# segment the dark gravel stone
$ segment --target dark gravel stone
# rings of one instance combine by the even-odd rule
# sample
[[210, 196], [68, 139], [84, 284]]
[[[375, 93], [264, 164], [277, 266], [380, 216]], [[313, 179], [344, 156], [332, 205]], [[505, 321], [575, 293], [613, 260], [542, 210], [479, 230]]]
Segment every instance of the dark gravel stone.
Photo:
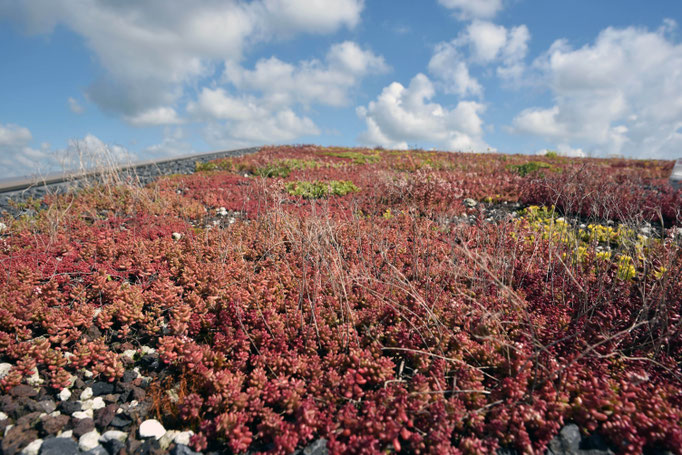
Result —
[[78, 378], [77, 377], [73, 384], [74, 389], [77, 389], [79, 393], [75, 393], [76, 391], [77, 390], [72, 390], [74, 396], [76, 395], [80, 395], [80, 393], [86, 386], [85, 381], [84, 383], [82, 379]]
[[165, 453], [161, 448], [158, 440], [152, 438], [144, 441], [135, 453], [142, 455], [161, 455]]
[[120, 394], [107, 394], [102, 397], [105, 402], [108, 403], [114, 403], [118, 402]]
[[92, 455], [109, 455], [109, 453], [106, 448], [101, 445], [99, 445], [85, 452], [83, 452], [83, 454]]
[[58, 410], [64, 414], [70, 415], [76, 412], [81, 410], [82, 406], [80, 402], [74, 401], [62, 401], [58, 406]]
[[36, 425], [36, 424], [40, 422], [40, 418], [41, 412], [33, 412], [24, 415], [18, 419], [17, 418], [16, 425], [19, 426], [23, 426], [32, 427]]
[[73, 433], [74, 437], [79, 438], [83, 435], [95, 429], [95, 424], [93, 420], [94, 419], [86, 418], [84, 419], [80, 419], [74, 422]]
[[62, 414], [57, 416], [49, 416], [42, 419], [40, 425], [41, 433], [44, 435], [55, 435], [61, 431], [69, 424], [70, 416]]
[[126, 416], [119, 414], [114, 416], [114, 417], [110, 423], [111, 426], [117, 429], [121, 430], [126, 428], [132, 424], [132, 419], [131, 419]]
[[34, 397], [39, 393], [33, 387], [24, 384], [20, 384], [12, 388], [9, 393], [15, 397]]
[[125, 444], [124, 443], [120, 441], [115, 439], [111, 439], [103, 443], [104, 448], [106, 449], [109, 455], [118, 455], [125, 446]]
[[0, 447], [4, 455], [14, 455], [18, 453], [27, 445], [38, 438], [38, 432], [25, 425], [14, 425], [7, 433], [2, 440]]
[[146, 393], [142, 388], [138, 387], [133, 387], [132, 392], [132, 397], [134, 400], [141, 401], [145, 399]]
[[131, 382], [135, 379], [136, 379], [138, 375], [135, 371], [131, 370], [126, 370], [128, 371], [125, 371], [122, 378], [122, 382], [127, 383]]
[[320, 438], [307, 446], [294, 452], [294, 455], [328, 455], [327, 440], [323, 438]]
[[190, 447], [183, 444], [176, 444], [170, 451], [170, 455], [200, 455], [200, 452], [197, 452], [193, 451]]
[[86, 340], [91, 341], [98, 339], [102, 336], [102, 334], [99, 328], [94, 324], [92, 324], [84, 334], [86, 339]]
[[547, 455], [560, 455], [577, 453], [580, 448], [580, 445], [582, 437], [578, 426], [574, 424], [568, 424], [561, 429], [559, 433], [550, 442], [548, 448]]
[[597, 433], [592, 433], [589, 437], [581, 439], [579, 446], [580, 450], [582, 450], [581, 455], [583, 453], [591, 455], [609, 455], [614, 453], [609, 447], [606, 441], [602, 436]]
[[70, 438], [58, 438], [49, 438], [45, 439], [39, 451], [39, 455], [75, 455], [79, 454], [78, 444]]
[[38, 405], [42, 411], [49, 414], [55, 411], [57, 406], [55, 402], [51, 400], [44, 400], [38, 402]]
[[116, 414], [116, 410], [118, 409], [118, 405], [114, 404], [111, 404], [94, 412], [94, 421], [97, 427], [101, 429], [105, 428], [110, 424], [114, 418]]
[[147, 354], [143, 356], [141, 360], [146, 367], [152, 370], [157, 370], [159, 369], [161, 365], [159, 361], [158, 356], [157, 354]]
[[93, 396], [97, 397], [98, 396], [105, 395], [113, 393], [114, 389], [114, 385], [108, 382], [98, 381], [92, 385]]

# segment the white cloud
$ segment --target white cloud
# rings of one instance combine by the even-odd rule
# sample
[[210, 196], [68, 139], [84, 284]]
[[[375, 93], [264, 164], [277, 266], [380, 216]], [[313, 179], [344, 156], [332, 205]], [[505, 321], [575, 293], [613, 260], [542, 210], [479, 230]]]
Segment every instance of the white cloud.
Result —
[[482, 18], [486, 18], [488, 19], [494, 17], [497, 13], [503, 9], [503, 4], [502, 0], [437, 0], [440, 4], [447, 8], [455, 10], [455, 15], [461, 19]]
[[11, 124], [0, 124], [0, 167], [4, 170], [3, 177], [13, 177], [34, 175], [43, 176], [49, 173], [66, 170], [86, 169], [102, 165], [129, 162], [133, 157], [126, 149], [120, 146], [106, 144], [94, 135], [89, 134], [81, 139], [70, 140], [67, 147], [61, 150], [51, 150], [49, 143], [42, 143], [39, 149], [28, 146], [32, 140], [32, 133], [26, 128]]
[[533, 107], [520, 112], [513, 121], [515, 131], [540, 136], [559, 143], [578, 143], [594, 154], [609, 155], [677, 157], [682, 149], [682, 44], [675, 44], [666, 35], [669, 25], [654, 32], [632, 27], [623, 29], [608, 28], [601, 32], [594, 43], [574, 50], [563, 40], [555, 42], [545, 54], [535, 62], [554, 96], [555, 104], [548, 108]]
[[77, 114], [81, 114], [84, 112], [84, 108], [77, 100], [72, 97], [69, 97], [67, 101], [69, 106], [69, 108], [73, 113]]
[[438, 44], [428, 65], [429, 72], [435, 76], [443, 82], [445, 92], [459, 95], [463, 97], [468, 95], [481, 96], [483, 91], [481, 84], [470, 73], [466, 61], [460, 53], [455, 45], [443, 42]]
[[0, 124], [0, 167], [4, 169], [3, 178], [8, 177], [14, 177], [24, 175], [45, 173], [53, 170], [54, 164], [50, 155], [43, 150], [35, 149], [29, 146], [32, 139], [32, 135], [29, 129], [13, 124]]
[[196, 153], [191, 144], [187, 141], [184, 130], [180, 127], [175, 128], [165, 127], [162, 142], [146, 148], [140, 153], [140, 157], [146, 159], [151, 159], [161, 157], [188, 155]]
[[124, 116], [124, 119], [131, 124], [138, 127], [147, 126], [170, 125], [183, 123], [182, 121], [178, 116], [176, 111], [170, 107], [160, 107], [147, 110], [131, 116]]
[[485, 109], [482, 104], [471, 101], [461, 101], [452, 109], [448, 109], [436, 103], [429, 102], [436, 93], [431, 81], [424, 74], [417, 74], [407, 88], [395, 81], [384, 89], [375, 101], [371, 101], [367, 107], [358, 107], [357, 114], [365, 120], [367, 129], [359, 140], [369, 145], [380, 145], [393, 148], [405, 148], [412, 143], [429, 143], [448, 150], [475, 151], [484, 151], [489, 148], [482, 138], [483, 132], [482, 121], [479, 115]]
[[550, 152], [556, 152], [559, 156], [572, 157], [585, 157], [586, 155], [581, 148], [574, 148], [567, 144], [560, 144], [556, 146], [555, 150], [543, 149], [540, 150], [535, 154], [540, 155], [545, 155]]
[[[502, 79], [518, 83], [525, 70], [524, 60], [527, 53], [530, 34], [525, 25], [509, 28], [486, 21], [474, 20], [467, 28], [454, 39], [449, 42], [442, 42], [437, 45], [428, 66], [429, 72], [437, 78], [443, 85], [446, 92], [465, 96], [469, 95], [482, 96], [483, 89], [477, 79], [470, 74], [469, 65], [496, 65], [496, 73]], [[465, 58], [463, 54], [465, 48], [469, 57]]]
[[339, 0], [332, 2], [321, 0], [255, 0], [248, 3], [235, 0], [200, 0], [189, 2], [182, 0], [149, 0], [142, 2], [119, 2], [107, 0], [37, 0], [29, 2], [14, 2], [10, 0], [0, 0], [0, 12], [33, 33], [49, 33], [58, 25], [63, 25], [83, 37], [86, 44], [94, 53], [105, 71], [104, 75], [93, 83], [88, 90], [88, 98], [104, 109], [132, 117], [149, 110], [172, 105], [180, 98], [186, 85], [213, 74], [216, 65], [223, 60], [239, 60], [246, 46], [259, 42], [291, 36], [300, 33], [330, 33], [342, 27], [354, 27], [358, 22], [364, 4], [362, 0]]
[[304, 61], [295, 66], [273, 57], [259, 60], [253, 70], [248, 70], [234, 63], [226, 63], [224, 79], [241, 91], [248, 90], [263, 93], [263, 103], [272, 106], [287, 106], [297, 102], [306, 105], [313, 103], [325, 104], [332, 106], [343, 106], [349, 104], [348, 91], [359, 83], [362, 78], [369, 74], [386, 72], [388, 68], [382, 57], [361, 48], [354, 42], [348, 41], [331, 46], [324, 63], [318, 60]]
[[206, 119], [227, 120], [225, 124], [213, 122], [206, 128], [205, 135], [208, 142], [215, 146], [240, 145], [246, 145], [290, 141], [301, 136], [319, 134], [319, 130], [311, 119], [307, 117], [300, 117], [288, 108], [284, 108], [273, 110], [263, 106], [259, 99], [246, 96], [236, 97], [229, 95], [223, 88], [213, 89], [203, 88], [196, 102], [190, 103], [187, 108], [188, 112], [198, 118]]

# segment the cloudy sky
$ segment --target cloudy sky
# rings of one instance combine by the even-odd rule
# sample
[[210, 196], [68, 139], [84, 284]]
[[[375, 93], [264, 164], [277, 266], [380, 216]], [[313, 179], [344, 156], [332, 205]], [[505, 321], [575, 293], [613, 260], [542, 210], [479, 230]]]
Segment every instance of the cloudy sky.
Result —
[[108, 150], [116, 159], [139, 160], [267, 144], [357, 145], [509, 153], [534, 153], [549, 148], [568, 155], [676, 158], [682, 155], [682, 4], [677, 0], [418, 0], [0, 0], [0, 178], [41, 173], [72, 165], [81, 156]]

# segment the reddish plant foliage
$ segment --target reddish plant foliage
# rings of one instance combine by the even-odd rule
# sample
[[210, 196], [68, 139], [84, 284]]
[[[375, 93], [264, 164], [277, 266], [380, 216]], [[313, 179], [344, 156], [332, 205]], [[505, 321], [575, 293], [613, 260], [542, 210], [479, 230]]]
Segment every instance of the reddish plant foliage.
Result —
[[[528, 453], [543, 450], [565, 422], [574, 421], [586, 432], [600, 431], [622, 454], [657, 447], [679, 452], [682, 446], [680, 361], [682, 354], [682, 262], [676, 230], [681, 196], [663, 182], [671, 163], [338, 149], [305, 146], [268, 148], [252, 156], [216, 162], [213, 170], [164, 178], [145, 189], [94, 187], [80, 194], [50, 199], [50, 208], [29, 219], [5, 219], [8, 229], [0, 238], [0, 359], [16, 365], [0, 383], [5, 391], [36, 373], [58, 391], [84, 368], [111, 382], [124, 374], [118, 341], [155, 347], [180, 391], [178, 403], [157, 403], [167, 423], [194, 429], [193, 448], [285, 454], [324, 436], [332, 453], [489, 453], [504, 445]], [[454, 216], [479, 214], [482, 205], [504, 201], [553, 205], [566, 214], [616, 222], [658, 220], [664, 235], [634, 244], [596, 239], [590, 245], [564, 226], [564, 241], [542, 229], [566, 224], [510, 215], [495, 222], [453, 223]], [[361, 191], [317, 200], [288, 194], [287, 181], [352, 181]], [[221, 207], [240, 216], [226, 226], [215, 213]], [[522, 174], [517, 167], [535, 160], [550, 166]], [[464, 197], [484, 201], [476, 209], [464, 207]], [[633, 262], [633, 274], [624, 274], [622, 256]]]

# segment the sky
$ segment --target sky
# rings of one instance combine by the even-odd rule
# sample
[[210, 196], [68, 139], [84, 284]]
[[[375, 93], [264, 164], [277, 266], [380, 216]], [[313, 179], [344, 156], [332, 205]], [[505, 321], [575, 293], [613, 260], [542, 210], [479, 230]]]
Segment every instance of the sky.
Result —
[[0, 178], [43, 174], [109, 160], [136, 161], [271, 144], [308, 144], [534, 154], [550, 149], [567, 156], [615, 156], [672, 159], [682, 156], [682, 1], [671, 0], [253, 0], [0, 0]]

